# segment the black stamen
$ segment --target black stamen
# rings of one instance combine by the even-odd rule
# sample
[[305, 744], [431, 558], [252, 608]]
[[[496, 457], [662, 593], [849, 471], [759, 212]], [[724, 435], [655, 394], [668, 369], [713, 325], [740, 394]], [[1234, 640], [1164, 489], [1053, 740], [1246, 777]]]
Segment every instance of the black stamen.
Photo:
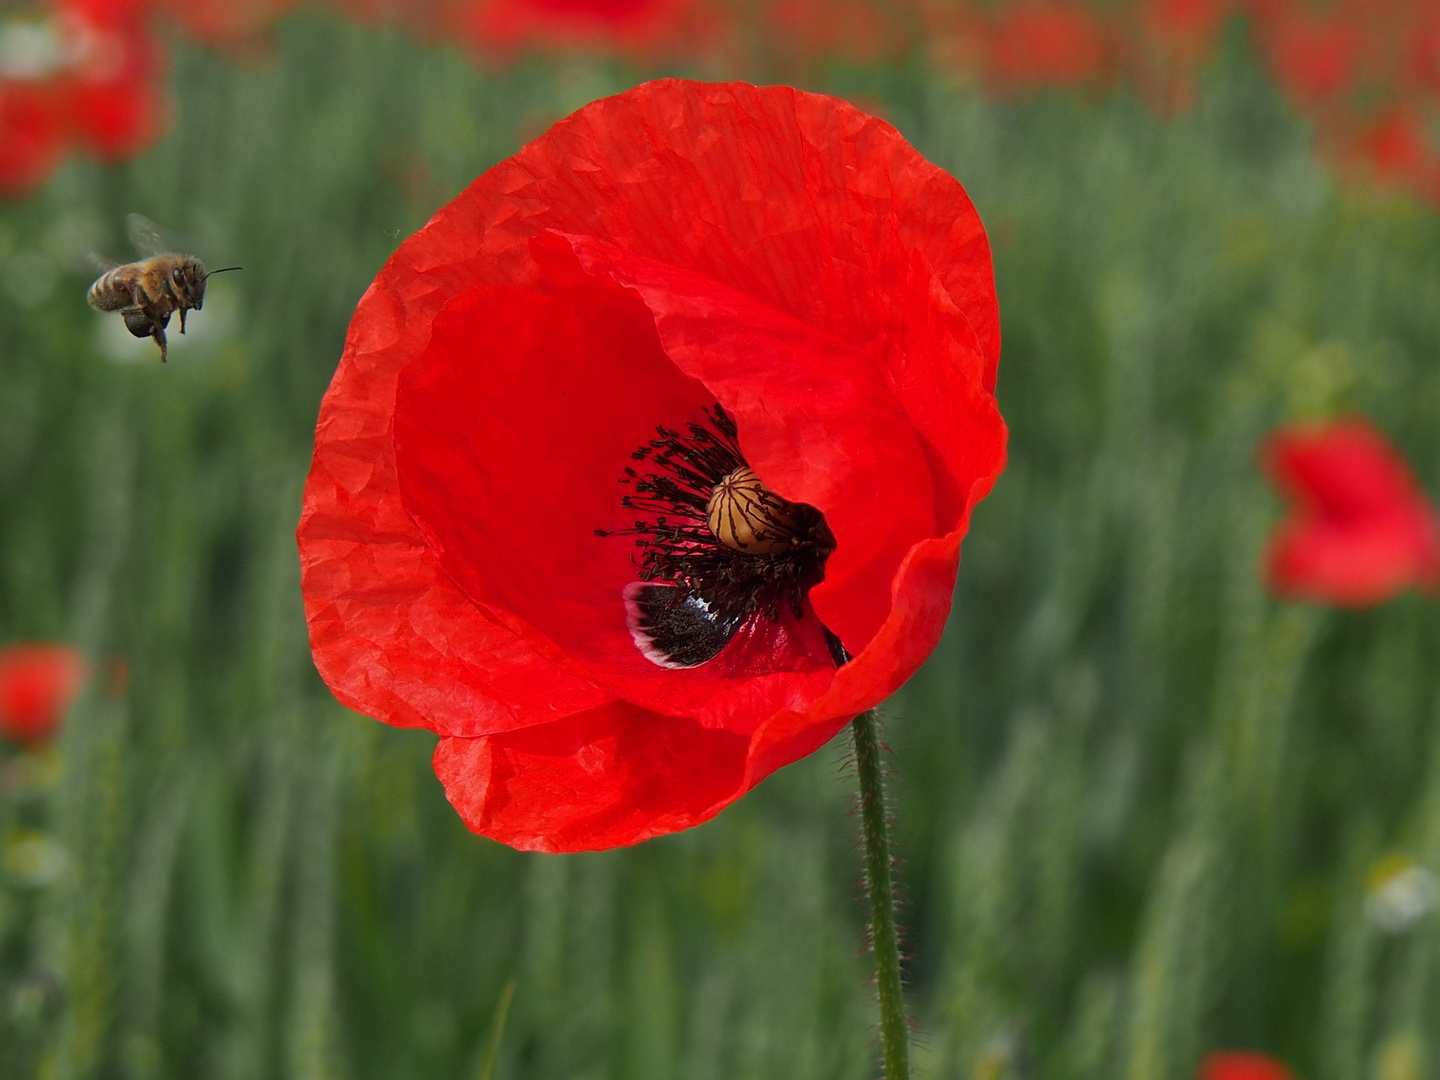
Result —
[[[759, 613], [775, 620], [783, 603], [799, 618], [807, 591], [823, 578], [824, 563], [835, 543], [818, 509], [802, 504], [787, 504], [796, 522], [796, 540], [788, 550], [766, 553], [739, 551], [720, 542], [708, 525], [707, 508], [717, 485], [747, 464], [740, 450], [734, 421], [719, 404], [705, 411], [708, 424], [688, 423], [686, 434], [662, 426], [656, 428], [658, 437], [632, 453], [631, 460], [645, 465], [625, 468], [620, 482], [631, 487], [620, 503], [638, 514], [631, 528], [595, 531], [598, 536], [626, 535], [635, 537], [637, 575], [642, 583], [659, 582], [677, 589], [665, 602], [677, 611], [704, 612], [710, 629], [723, 628], [722, 647], [747, 619]], [[646, 593], [652, 609], [648, 624], [681, 625], [678, 617], [659, 618], [660, 594]], [[689, 645], [680, 642], [671, 657], [698, 655]], [[647, 639], [646, 648], [664, 650], [664, 643]], [[701, 652], [708, 652], [715, 644], [709, 641]]]

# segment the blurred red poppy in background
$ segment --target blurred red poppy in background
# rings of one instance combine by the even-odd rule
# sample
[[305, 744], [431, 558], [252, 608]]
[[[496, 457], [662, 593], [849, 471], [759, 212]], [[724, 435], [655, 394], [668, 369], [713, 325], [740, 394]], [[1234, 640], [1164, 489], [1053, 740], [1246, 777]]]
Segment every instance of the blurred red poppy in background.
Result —
[[0, 195], [21, 196], [41, 185], [74, 146], [103, 161], [123, 160], [145, 149], [163, 130], [165, 114], [162, 66], [158, 46], [149, 34], [146, 4], [113, 0], [59, 0], [47, 9], [18, 14], [0, 24], [5, 44], [0, 57]]
[[1069, 0], [1044, 0], [1007, 5], [999, 10], [987, 34], [987, 76], [1000, 89], [1055, 87], [1075, 88], [1106, 73], [1111, 54], [1110, 31], [1090, 6]]
[[1293, 101], [1303, 106], [1313, 104], [1349, 91], [1355, 85], [1363, 44], [1363, 32], [1358, 22], [1333, 15], [1323, 16], [1305, 13], [1283, 16], [1275, 21], [1264, 35], [1268, 39], [1271, 62], [1278, 82]]
[[1187, 52], [1208, 50], [1214, 43], [1232, 6], [1231, 0], [1152, 0], [1141, 5], [1141, 23], [1149, 34], [1170, 44], [1176, 49]]
[[0, 647], [0, 734], [12, 741], [24, 745], [45, 742], [57, 734], [66, 712], [86, 680], [88, 667], [81, 653], [71, 646], [55, 643], [25, 643]]
[[483, 176], [398, 250], [361, 302], [321, 414], [298, 534], [311, 643], [319, 670], [343, 703], [390, 723], [440, 732], [434, 766], [470, 828], [517, 847], [561, 851], [617, 846], [699, 824], [778, 768], [816, 750], [856, 714], [892, 694], [935, 647], [947, 615], [968, 515], [1003, 467], [1005, 432], [993, 396], [1000, 330], [987, 240], [974, 208], [957, 181], [921, 158], [892, 127], [840, 101], [788, 88], [662, 80], [589, 105]]
[[[1004, 95], [1046, 88], [1074, 90], [1124, 79], [1161, 114], [1180, 112], [1194, 101], [1201, 72], [1215, 54], [1227, 18], [1243, 13], [1282, 92], [1317, 129], [1317, 148], [1352, 179], [1378, 183], [1432, 202], [1440, 200], [1440, 140], [1431, 121], [1440, 110], [1440, 12], [1414, 0], [1133, 0], [1116, 5], [1079, 0], [1006, 0], [981, 6], [961, 0], [915, 0], [895, 5], [869, 0], [768, 0], [738, 7], [723, 0], [327, 0], [329, 9], [360, 22], [392, 21], [425, 41], [460, 40], [485, 61], [504, 60], [526, 50], [620, 54], [638, 62], [794, 68], [839, 58], [866, 63], [906, 55], [919, 41], [934, 64]], [[37, 0], [32, 11], [0, 24], [0, 35], [21, 27], [0, 52], [0, 196], [24, 195], [49, 176], [73, 143], [103, 161], [123, 160], [145, 149], [165, 127], [168, 109], [155, 24], [169, 24], [190, 38], [233, 49], [261, 42], [275, 21], [300, 7], [298, 0]], [[28, 50], [14, 48], [37, 18], [49, 28], [49, 73], [17, 76], [5, 66]]]
[[1198, 1080], [1293, 1080], [1293, 1075], [1283, 1063], [1273, 1057], [1259, 1053], [1239, 1051], [1214, 1052], [1204, 1059], [1198, 1073]]
[[882, 5], [870, 0], [770, 0], [764, 12], [766, 46], [794, 62], [843, 56], [854, 61], [874, 63], [887, 56], [900, 55], [912, 45], [912, 36], [904, 31], [904, 5]]
[[1179, 112], [1193, 104], [1201, 71], [1217, 50], [1224, 21], [1231, 9], [1230, 0], [1155, 0], [1138, 4], [1135, 16], [1135, 27], [1126, 43], [1126, 61], [1133, 69], [1138, 89], [1152, 105], [1164, 113]]
[[61, 100], [53, 87], [29, 82], [0, 80], [0, 195], [12, 196], [24, 194], [42, 183], [58, 165], [66, 149], [67, 124]]
[[1277, 485], [1297, 503], [1272, 536], [1267, 558], [1268, 582], [1277, 594], [1353, 607], [1379, 604], [1411, 586], [1440, 587], [1440, 520], [1402, 457], [1379, 431], [1361, 417], [1318, 424], [1293, 425], [1273, 433], [1263, 452], [1265, 467]]
[[691, 36], [705, 27], [698, 0], [469, 0], [456, 9], [460, 34], [484, 50], [505, 53], [528, 47], [568, 50], [595, 48], [645, 54], [699, 45]]
[[171, 20], [189, 37], [218, 46], [236, 46], [254, 38], [267, 29], [274, 21], [300, 6], [298, 0], [149, 0], [154, 9]]
[[1368, 179], [1382, 185], [1399, 185], [1417, 192], [1428, 191], [1440, 192], [1435, 186], [1440, 175], [1440, 154], [1429, 144], [1426, 119], [1413, 109], [1392, 104], [1360, 127], [1347, 154], [1350, 167], [1368, 172]]
[[1417, 88], [1431, 94], [1440, 94], [1440, 9], [1432, 8], [1421, 15], [1411, 33], [1405, 51], [1405, 74], [1407, 81]]
[[145, 22], [143, 5], [83, 0], [67, 0], [60, 8], [68, 42], [69, 60], [61, 85], [72, 137], [84, 149], [102, 161], [119, 161], [133, 156], [149, 146], [164, 128], [166, 111], [160, 51]]

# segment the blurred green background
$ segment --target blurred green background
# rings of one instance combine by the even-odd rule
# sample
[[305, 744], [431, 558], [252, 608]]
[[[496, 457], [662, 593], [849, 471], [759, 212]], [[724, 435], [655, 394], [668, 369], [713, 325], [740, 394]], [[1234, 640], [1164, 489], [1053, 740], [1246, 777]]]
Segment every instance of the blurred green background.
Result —
[[[80, 1078], [480, 1078], [507, 983], [516, 987], [492, 1075], [499, 1080], [822, 1080], [875, 1076], [876, 1031], [843, 740], [781, 773], [709, 825], [627, 850], [580, 856], [522, 855], [465, 832], [429, 771], [432, 736], [391, 730], [339, 708], [311, 668], [300, 605], [293, 533], [316, 413], [356, 300], [392, 249], [474, 176], [576, 106], [654, 75], [613, 61], [523, 62], [486, 74], [452, 49], [309, 14], [280, 23], [273, 54], [240, 61], [176, 42], [173, 127], [153, 151], [119, 168], [71, 162], [38, 195], [0, 209], [0, 639], [63, 639], [129, 666], [128, 689], [101, 673], [72, 714], [54, 759], [6, 750], [0, 792], [0, 1077]], [[1236, 32], [1186, 115], [1160, 121], [1124, 91], [996, 103], [913, 65], [818, 65], [803, 82], [878, 110], [970, 190], [993, 236], [1005, 334], [999, 396], [1012, 432], [1010, 469], [974, 517], [947, 637], [928, 666], [887, 708], [919, 1077], [1168, 1080], [1190, 1076], [1207, 1049], [1244, 1046], [1278, 1053], [1311, 1080], [1440, 1078], [1440, 920], [1425, 910], [1440, 863], [1440, 617], [1415, 595], [1362, 614], [1280, 604], [1263, 594], [1256, 562], [1279, 507], [1254, 466], [1258, 440], [1281, 420], [1362, 409], [1400, 443], [1431, 492], [1440, 491], [1440, 215], [1403, 200], [1338, 190]], [[85, 304], [88, 249], [128, 258], [123, 221], [133, 211], [191, 238], [200, 257], [246, 270], [217, 279], [168, 363]]]

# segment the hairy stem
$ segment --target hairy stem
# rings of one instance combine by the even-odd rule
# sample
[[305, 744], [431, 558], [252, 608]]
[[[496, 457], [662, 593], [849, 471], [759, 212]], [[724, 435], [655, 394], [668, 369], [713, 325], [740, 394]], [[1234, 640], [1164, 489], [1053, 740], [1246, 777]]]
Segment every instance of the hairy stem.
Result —
[[908, 1041], [908, 1022], [904, 1008], [900, 959], [895, 919], [895, 903], [880, 750], [876, 734], [873, 710], [858, 715], [852, 724], [866, 860], [865, 880], [870, 910], [871, 938], [876, 970], [876, 985], [880, 1008], [885, 1080], [909, 1080]]

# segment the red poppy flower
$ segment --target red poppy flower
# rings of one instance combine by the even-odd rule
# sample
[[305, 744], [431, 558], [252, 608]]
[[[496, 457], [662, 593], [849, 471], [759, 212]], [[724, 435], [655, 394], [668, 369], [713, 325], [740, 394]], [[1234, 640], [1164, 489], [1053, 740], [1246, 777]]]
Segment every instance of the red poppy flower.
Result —
[[786, 88], [662, 80], [589, 105], [483, 176], [397, 251], [360, 303], [321, 414], [298, 534], [311, 642], [318, 668], [342, 702], [387, 722], [441, 733], [434, 766], [469, 827], [517, 847], [562, 851], [625, 845], [703, 822], [778, 768], [810, 753], [907, 679], [935, 645], [946, 617], [968, 515], [1003, 467], [1005, 431], [992, 395], [1000, 337], [988, 246], [978, 215], [958, 182], [920, 157], [892, 127], [837, 100]]
[[154, 0], [52, 0], [57, 8], [69, 14], [78, 15], [91, 25], [113, 28], [138, 26], [148, 15], [154, 4]]
[[766, 34], [770, 47], [802, 59], [843, 56], [866, 62], [875, 62], [910, 45], [900, 32], [893, 12], [871, 0], [772, 0], [765, 12]]
[[11, 196], [23, 195], [41, 184], [59, 164], [65, 149], [65, 114], [52, 86], [33, 82], [0, 80], [0, 195]]
[[1414, 110], [1401, 105], [1393, 105], [1386, 109], [1358, 134], [1350, 151], [1351, 162], [1379, 182], [1405, 185], [1418, 193], [1427, 193], [1437, 172], [1436, 154], [1429, 144], [1425, 119]]
[[72, 4], [69, 21], [75, 59], [63, 82], [63, 93], [74, 139], [103, 161], [117, 161], [133, 156], [148, 146], [162, 131], [165, 108], [161, 79], [159, 50], [136, 13], [122, 19], [123, 9], [87, 13], [84, 5]]
[[1201, 1064], [1198, 1075], [1199, 1080], [1293, 1080], [1292, 1074], [1284, 1064], [1270, 1056], [1253, 1052], [1232, 1051], [1212, 1053]]
[[1091, 7], [1066, 0], [1040, 0], [1005, 7], [990, 30], [988, 45], [988, 72], [991, 79], [1002, 88], [1059, 87], [1077, 87], [1103, 74], [1108, 62], [1110, 48], [1107, 31]]
[[163, 130], [167, 107], [162, 87], [147, 80], [132, 82], [77, 82], [70, 87], [68, 95], [72, 128], [78, 142], [100, 160], [110, 162], [125, 160], [141, 152], [153, 143]]
[[28, 744], [46, 741], [56, 733], [64, 715], [86, 679], [87, 665], [82, 655], [69, 645], [37, 643], [0, 646], [0, 734], [17, 743]]
[[1409, 37], [1405, 76], [1408, 82], [1426, 92], [1440, 95], [1440, 11], [1431, 11], [1422, 14], [1412, 28]]
[[1277, 593], [1355, 607], [1379, 604], [1411, 585], [1440, 586], [1440, 520], [1401, 456], [1367, 420], [1354, 418], [1316, 426], [1299, 424], [1273, 434], [1264, 451], [1266, 468], [1278, 485], [1296, 500], [1297, 506], [1273, 534], [1268, 554], [1268, 576], [1271, 588]]
[[1182, 51], [1208, 53], [1232, 5], [1229, 0], [1149, 0], [1143, 6], [1143, 22], [1147, 31], [1153, 36]]
[[1199, 72], [1216, 52], [1224, 22], [1232, 7], [1228, 0], [1147, 0], [1139, 6], [1137, 32], [1129, 45], [1127, 58], [1142, 92], [1151, 103], [1163, 113], [1174, 113], [1189, 108], [1197, 93]]
[[175, 22], [187, 36], [214, 45], [224, 47], [238, 46], [259, 36], [276, 21], [298, 6], [297, 0], [153, 0], [155, 8]]
[[531, 46], [565, 49], [590, 48], [615, 48], [625, 51], [651, 52], [677, 43], [692, 33], [700, 5], [695, 0], [468, 0], [459, 17], [461, 34], [484, 49], [505, 52]]
[[454, 20], [457, 11], [473, 4], [474, 0], [328, 0], [327, 6], [348, 19], [363, 23], [393, 22], [427, 39], [438, 30], [446, 30]]
[[1277, 80], [1291, 99], [1302, 106], [1312, 105], [1348, 92], [1356, 82], [1364, 39], [1360, 27], [1344, 18], [1295, 15], [1279, 19], [1269, 30], [1271, 58]]

